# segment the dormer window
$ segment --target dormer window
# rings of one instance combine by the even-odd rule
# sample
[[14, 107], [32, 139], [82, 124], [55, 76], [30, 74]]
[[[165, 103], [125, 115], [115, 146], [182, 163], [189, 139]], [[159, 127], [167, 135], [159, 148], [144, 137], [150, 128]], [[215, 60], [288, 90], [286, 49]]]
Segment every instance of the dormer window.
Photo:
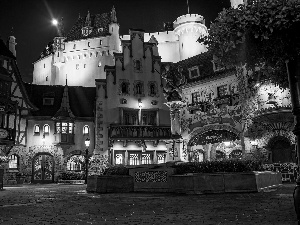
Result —
[[82, 34], [83, 36], [87, 36], [92, 32], [92, 28], [90, 27], [83, 27], [82, 30]]
[[194, 66], [194, 67], [188, 69], [189, 71], [189, 75], [190, 79], [192, 79], [196, 78], [200, 76], [199, 69], [199, 67], [198, 66]]

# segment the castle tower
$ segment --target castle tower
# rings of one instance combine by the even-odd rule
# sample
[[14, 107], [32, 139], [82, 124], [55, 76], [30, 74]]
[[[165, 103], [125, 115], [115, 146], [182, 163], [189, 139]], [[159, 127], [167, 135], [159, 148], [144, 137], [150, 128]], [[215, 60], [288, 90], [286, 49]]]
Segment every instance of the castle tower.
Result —
[[204, 23], [205, 23], [203, 16], [196, 14], [187, 14], [177, 18], [173, 23], [174, 25], [174, 31], [177, 36], [178, 34], [179, 40], [179, 47], [180, 61], [207, 51], [206, 47], [202, 44], [198, 42], [197, 41], [200, 36], [205, 35], [208, 33], [207, 27], [206, 27]]
[[16, 48], [15, 46], [17, 45], [16, 40], [17, 39], [13, 36], [9, 36], [7, 43], [9, 49], [13, 54], [16, 58]]
[[241, 4], [242, 5], [246, 4], [246, 0], [230, 0], [231, 4], [232, 9], [233, 8], [237, 8], [239, 4], [240, 5]]

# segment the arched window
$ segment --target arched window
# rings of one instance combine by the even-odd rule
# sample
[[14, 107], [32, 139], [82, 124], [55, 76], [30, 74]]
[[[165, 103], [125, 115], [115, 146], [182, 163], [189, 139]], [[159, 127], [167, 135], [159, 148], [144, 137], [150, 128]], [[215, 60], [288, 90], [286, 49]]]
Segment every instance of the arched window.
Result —
[[10, 156], [9, 159], [8, 164], [9, 162], [9, 169], [18, 169], [19, 162], [19, 158], [18, 155], [14, 154]]
[[84, 135], [88, 135], [90, 133], [89, 130], [89, 126], [87, 125], [86, 124], [83, 128], [83, 133]]
[[141, 62], [138, 60], [136, 60], [135, 63], [135, 68], [136, 70], [140, 70], [141, 68]]
[[43, 134], [49, 134], [50, 132], [50, 126], [47, 124], [46, 123], [43, 127]]
[[141, 84], [137, 83], [139, 84], [136, 84], [136, 94], [142, 94], [141, 91]]
[[71, 156], [69, 160], [67, 162], [67, 170], [72, 171], [80, 171], [84, 168], [82, 166], [84, 162], [84, 156], [78, 155], [75, 155]]
[[34, 125], [34, 134], [39, 134], [40, 133], [40, 129], [39, 125]]

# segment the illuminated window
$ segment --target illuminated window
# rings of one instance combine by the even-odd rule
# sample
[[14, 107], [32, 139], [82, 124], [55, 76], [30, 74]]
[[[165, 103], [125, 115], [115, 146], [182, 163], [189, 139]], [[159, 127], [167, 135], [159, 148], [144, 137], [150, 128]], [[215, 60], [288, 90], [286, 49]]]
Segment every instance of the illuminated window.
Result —
[[72, 171], [80, 171], [84, 168], [82, 166], [84, 162], [84, 156], [78, 155], [73, 155], [67, 162], [67, 170]]
[[143, 153], [142, 156], [142, 161], [141, 159], [143, 165], [144, 164], [151, 164], [151, 160], [152, 162], [151, 158], [151, 154], [149, 153]]
[[39, 134], [40, 133], [40, 129], [39, 125], [35, 125], [34, 128], [34, 134]]
[[9, 157], [9, 163], [8, 161], [9, 167], [9, 169], [18, 169], [19, 160], [17, 155], [14, 154]]
[[89, 126], [87, 125], [86, 124], [83, 128], [83, 133], [84, 135], [88, 135], [89, 133]]
[[164, 153], [157, 153], [157, 162], [158, 164], [163, 163], [165, 163], [166, 154]]
[[50, 132], [50, 127], [47, 123], [45, 126], [44, 124], [43, 131], [44, 134], [49, 134]]
[[122, 153], [119, 153], [115, 154], [115, 164], [118, 165], [122, 165], [123, 163], [123, 154]]
[[141, 156], [137, 153], [130, 153], [129, 156], [129, 165], [139, 165], [140, 161], [139, 163], [139, 157]]

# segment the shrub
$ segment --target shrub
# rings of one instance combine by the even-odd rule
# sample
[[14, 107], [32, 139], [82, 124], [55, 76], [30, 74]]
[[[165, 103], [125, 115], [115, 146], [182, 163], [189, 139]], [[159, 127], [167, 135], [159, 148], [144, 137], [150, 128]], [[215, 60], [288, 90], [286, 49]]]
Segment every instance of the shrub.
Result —
[[129, 169], [127, 167], [121, 166], [113, 166], [106, 168], [104, 172], [104, 175], [129, 175]]
[[242, 172], [259, 171], [263, 170], [261, 162], [252, 160], [243, 160], [233, 159], [229, 159], [227, 160], [206, 161], [202, 162], [191, 162], [183, 163], [176, 165], [173, 166], [176, 170], [175, 174], [196, 173], [205, 173], [226, 172]]
[[65, 172], [61, 173], [58, 177], [58, 179], [63, 180], [84, 180], [85, 178], [85, 173], [83, 172]]

